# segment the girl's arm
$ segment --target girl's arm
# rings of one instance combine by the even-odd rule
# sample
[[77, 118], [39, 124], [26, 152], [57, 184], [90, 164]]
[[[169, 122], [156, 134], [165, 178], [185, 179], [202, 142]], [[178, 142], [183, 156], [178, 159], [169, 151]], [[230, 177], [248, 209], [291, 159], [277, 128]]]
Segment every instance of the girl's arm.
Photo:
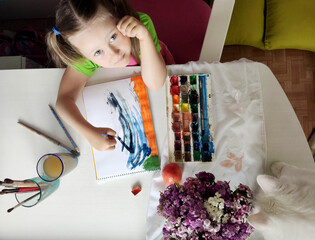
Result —
[[150, 89], [155, 90], [159, 89], [163, 86], [166, 79], [166, 68], [165, 63], [161, 54], [157, 51], [151, 35], [148, 30], [147, 32], [148, 34], [141, 40], [139, 39], [140, 43], [141, 55], [141, 66], [142, 76], [146, 84]]
[[95, 149], [100, 150], [113, 150], [115, 147], [116, 141], [114, 137], [106, 137], [101, 134], [104, 133], [113, 136], [117, 133], [113, 130], [108, 128], [97, 128], [90, 124], [81, 114], [78, 108], [75, 104], [79, 96], [82, 92], [85, 85], [89, 77], [70, 67], [68, 67], [65, 72], [61, 80], [56, 104], [56, 109], [63, 119], [84, 137], [88, 140]]
[[166, 79], [166, 68], [165, 63], [160, 53], [156, 50], [154, 42], [150, 33], [146, 27], [140, 21], [133, 17], [129, 16], [126, 16], [120, 20], [117, 26], [118, 30], [124, 35], [130, 37], [137, 37], [140, 43], [141, 59], [141, 65], [142, 77], [146, 85], [152, 90], [156, 90], [162, 87]]

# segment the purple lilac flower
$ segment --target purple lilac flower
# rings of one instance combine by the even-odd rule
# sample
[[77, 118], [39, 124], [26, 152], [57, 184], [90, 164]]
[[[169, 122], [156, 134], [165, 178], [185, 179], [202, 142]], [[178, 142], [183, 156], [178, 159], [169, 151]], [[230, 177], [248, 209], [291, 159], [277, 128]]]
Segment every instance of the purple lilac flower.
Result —
[[[215, 182], [215, 176], [211, 173], [201, 172], [196, 174], [196, 178], [188, 177], [183, 185], [175, 184], [168, 186], [164, 192], [160, 194], [159, 206], [157, 208], [158, 214], [167, 219], [163, 227], [163, 234], [166, 239], [184, 239], [195, 240], [199, 239], [220, 240], [240, 240], [245, 239], [255, 230], [247, 223], [246, 219], [252, 209], [252, 204], [253, 194], [248, 186], [240, 184], [234, 192], [230, 189], [229, 183], [225, 181], [219, 181]], [[220, 202], [221, 212], [224, 201], [223, 213], [216, 217], [210, 215], [217, 211], [218, 202]], [[205, 203], [211, 196], [211, 208], [206, 210]]]
[[204, 172], [200, 172], [196, 174], [196, 177], [201, 181], [206, 183], [210, 183], [210, 184], [214, 183], [215, 178], [213, 174], [208, 172], [202, 171]]

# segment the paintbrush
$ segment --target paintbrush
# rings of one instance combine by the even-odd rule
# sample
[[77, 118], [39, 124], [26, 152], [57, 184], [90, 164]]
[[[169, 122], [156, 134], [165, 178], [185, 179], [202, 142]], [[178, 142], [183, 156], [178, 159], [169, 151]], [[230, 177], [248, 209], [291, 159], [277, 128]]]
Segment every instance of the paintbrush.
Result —
[[106, 134], [101, 134], [108, 137], [115, 137], [120, 143], [121, 141], [121, 143], [130, 153], [134, 153], [134, 149], [132, 149], [132, 148], [127, 146], [127, 145], [120, 137], [116, 135], [114, 136]]
[[40, 192], [39, 192], [34, 195], [21, 202], [13, 207], [7, 210], [8, 214], [9, 213], [16, 208], [22, 205], [28, 201], [29, 201], [34, 198], [40, 194]]
[[39, 187], [26, 187], [22, 188], [18, 188], [8, 189], [3, 189], [0, 193], [0, 195], [8, 194], [13, 193], [23, 193], [35, 191], [39, 191]]
[[37, 183], [36, 185], [34, 182], [26, 180], [23, 181], [19, 180], [14, 180], [7, 178], [2, 181], [4, 182], [0, 181], [0, 185], [1, 185], [5, 187], [37, 187]]

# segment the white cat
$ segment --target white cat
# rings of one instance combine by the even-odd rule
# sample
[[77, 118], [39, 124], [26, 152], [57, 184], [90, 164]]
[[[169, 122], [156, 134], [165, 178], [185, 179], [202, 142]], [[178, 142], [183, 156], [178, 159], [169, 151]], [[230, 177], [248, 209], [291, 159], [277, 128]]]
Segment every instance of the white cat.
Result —
[[315, 240], [315, 170], [306, 169], [302, 169], [279, 162], [274, 162], [271, 167], [271, 171], [276, 177], [265, 175], [260, 175], [257, 177], [257, 181], [262, 190], [257, 196], [255, 209], [258, 209], [258, 213], [250, 215], [248, 218], [248, 222], [258, 230], [262, 232], [266, 240]]

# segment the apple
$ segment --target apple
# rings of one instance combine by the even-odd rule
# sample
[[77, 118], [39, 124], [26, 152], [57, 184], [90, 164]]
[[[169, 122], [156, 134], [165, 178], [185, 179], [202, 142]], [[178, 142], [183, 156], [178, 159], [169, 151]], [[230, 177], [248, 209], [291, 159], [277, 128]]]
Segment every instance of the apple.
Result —
[[162, 171], [162, 176], [165, 183], [165, 184], [170, 185], [174, 183], [180, 183], [182, 176], [182, 171], [181, 167], [180, 167], [175, 163], [170, 163], [165, 166]]

